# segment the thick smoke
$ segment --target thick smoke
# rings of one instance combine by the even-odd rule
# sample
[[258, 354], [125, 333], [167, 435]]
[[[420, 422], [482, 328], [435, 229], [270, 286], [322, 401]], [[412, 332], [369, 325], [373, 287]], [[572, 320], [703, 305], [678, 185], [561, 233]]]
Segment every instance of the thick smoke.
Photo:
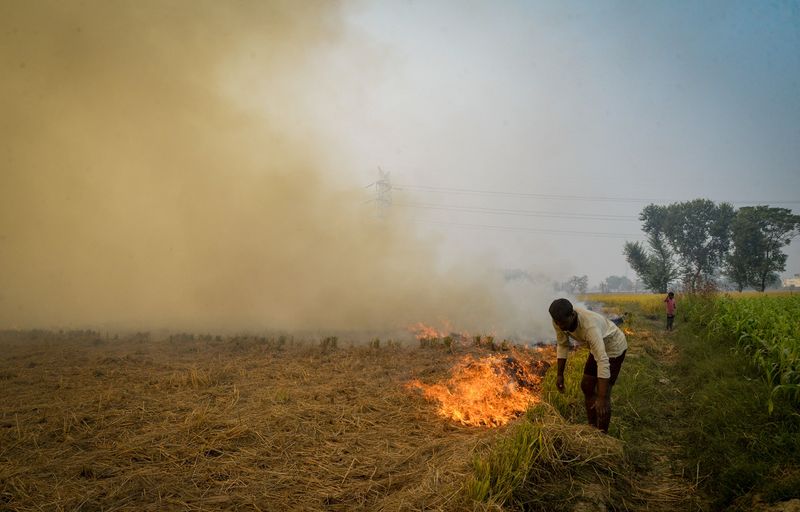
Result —
[[[380, 329], [445, 319], [466, 328], [498, 328], [509, 319], [509, 307], [481, 273], [464, 268], [436, 271], [434, 247], [407, 230], [402, 222], [375, 222], [362, 209], [363, 194], [343, 192], [325, 171], [325, 140], [305, 123], [302, 96], [316, 86], [304, 81], [316, 50], [342, 37], [337, 2], [313, 2], [21, 2], [0, 4], [0, 221], [0, 327], [87, 327], [202, 329]], [[269, 102], [260, 112], [244, 108], [231, 92], [246, 90], [247, 84], [231, 84], [249, 75]], [[247, 62], [251, 71], [236, 75]]]

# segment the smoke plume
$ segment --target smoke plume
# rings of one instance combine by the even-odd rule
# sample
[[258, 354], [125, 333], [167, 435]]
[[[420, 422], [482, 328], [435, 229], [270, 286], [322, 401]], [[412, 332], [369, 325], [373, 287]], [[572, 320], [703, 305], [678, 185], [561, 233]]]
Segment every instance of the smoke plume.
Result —
[[[302, 97], [316, 86], [307, 78], [315, 51], [343, 37], [338, 2], [323, 1], [248, 2], [185, 1], [171, 2], [3, 2], [0, 11], [0, 195], [0, 327], [85, 327], [201, 329], [380, 329], [445, 318], [468, 328], [496, 328], [509, 311], [482, 273], [464, 268], [436, 270], [435, 246], [412, 233], [403, 222], [377, 222], [363, 212], [363, 192], [347, 192], [325, 170], [326, 141], [306, 121]], [[255, 83], [268, 104], [250, 110], [235, 96]]]

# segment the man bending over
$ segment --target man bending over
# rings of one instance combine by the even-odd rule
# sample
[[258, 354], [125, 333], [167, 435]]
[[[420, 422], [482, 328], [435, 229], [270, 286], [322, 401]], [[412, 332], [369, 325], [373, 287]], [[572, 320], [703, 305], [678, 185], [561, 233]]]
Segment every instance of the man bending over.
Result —
[[588, 423], [607, 433], [611, 416], [611, 389], [616, 381], [627, 350], [627, 343], [624, 333], [613, 323], [602, 315], [582, 308], [574, 308], [568, 299], [561, 298], [553, 301], [549, 308], [557, 338], [557, 374], [556, 387], [560, 392], [564, 392], [564, 371], [569, 350], [569, 338], [571, 337], [581, 344], [587, 346], [590, 352], [584, 368], [581, 388], [584, 394]]

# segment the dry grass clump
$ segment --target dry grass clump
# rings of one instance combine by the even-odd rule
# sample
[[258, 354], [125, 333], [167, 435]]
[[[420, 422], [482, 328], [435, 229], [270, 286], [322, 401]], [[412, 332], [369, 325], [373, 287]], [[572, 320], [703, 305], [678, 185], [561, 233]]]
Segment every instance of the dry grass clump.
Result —
[[501, 508], [533, 510], [551, 510], [554, 506], [569, 509], [578, 502], [587, 501], [596, 504], [611, 503], [614, 492], [613, 480], [624, 472], [624, 459], [622, 443], [617, 439], [603, 434], [593, 427], [568, 423], [548, 404], [540, 404], [529, 411], [526, 420], [515, 425], [509, 435], [500, 439], [492, 449], [474, 459], [474, 474], [467, 485], [467, 494], [473, 499], [489, 503]]
[[692, 497], [696, 491], [683, 480], [655, 474], [642, 475], [633, 468], [625, 454], [624, 443], [616, 438], [602, 433], [594, 427], [567, 422], [552, 406], [542, 403], [529, 410], [525, 420], [517, 423], [492, 446], [474, 458], [474, 472], [465, 489], [468, 499], [485, 503], [487, 507], [499, 510], [630, 510], [672, 511], [694, 509]]
[[212, 337], [184, 337], [161, 341], [140, 337], [136, 342], [97, 338], [53, 339], [43, 336], [36, 340], [17, 338], [0, 342], [0, 373], [4, 390], [0, 404], [0, 510], [458, 510], [468, 506], [460, 492], [472, 470], [470, 465], [475, 449], [504, 431], [463, 427], [436, 417], [433, 405], [403, 386], [413, 378], [441, 378], [461, 355], [438, 349], [360, 347], [342, 348], [343, 343], [308, 343], [243, 338], [234, 343]]
[[674, 364], [678, 359], [680, 355], [677, 347], [665, 332], [653, 330], [652, 325], [646, 326], [642, 323], [637, 322], [623, 328], [629, 343], [629, 355], [635, 356], [643, 352], [650, 356], [659, 360], [664, 364]]

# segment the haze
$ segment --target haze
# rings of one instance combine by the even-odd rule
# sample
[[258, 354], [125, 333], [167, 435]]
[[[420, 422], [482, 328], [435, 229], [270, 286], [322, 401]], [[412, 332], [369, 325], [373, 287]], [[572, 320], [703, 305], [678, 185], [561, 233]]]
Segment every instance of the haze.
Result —
[[[84, 327], [236, 330], [279, 329], [396, 329], [418, 321], [529, 335], [547, 330], [546, 305], [553, 295], [550, 281], [587, 273], [592, 283], [629, 272], [621, 254], [623, 242], [641, 236], [636, 216], [645, 204], [702, 198], [795, 207], [800, 187], [800, 19], [798, 4], [674, 3], [656, 5], [456, 2], [8, 2], [0, 4], [0, 311], [0, 327]], [[380, 168], [390, 173], [392, 206], [377, 219], [373, 183]], [[536, 283], [505, 283], [503, 272], [518, 268], [535, 277]], [[791, 246], [787, 275], [800, 271], [797, 243]]]

